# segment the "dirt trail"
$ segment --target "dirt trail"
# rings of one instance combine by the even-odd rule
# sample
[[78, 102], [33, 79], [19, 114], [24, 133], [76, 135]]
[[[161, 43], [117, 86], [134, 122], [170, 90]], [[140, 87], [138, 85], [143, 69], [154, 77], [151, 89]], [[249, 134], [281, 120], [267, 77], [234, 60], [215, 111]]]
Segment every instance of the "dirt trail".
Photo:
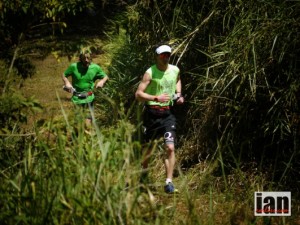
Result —
[[[66, 57], [62, 58], [58, 61], [54, 56], [50, 55], [46, 59], [42, 60], [33, 60], [33, 63], [36, 67], [36, 73], [32, 77], [25, 80], [23, 84], [22, 91], [26, 97], [33, 97], [38, 100], [43, 107], [43, 111], [41, 113], [37, 113], [31, 118], [29, 123], [35, 122], [41, 119], [48, 119], [52, 117], [56, 117], [61, 115], [61, 106], [66, 110], [70, 109], [71, 105], [70, 98], [70, 94], [62, 90], [63, 83], [61, 77], [62, 73], [67, 67], [70, 63]], [[58, 97], [60, 98], [60, 103], [58, 98]]]

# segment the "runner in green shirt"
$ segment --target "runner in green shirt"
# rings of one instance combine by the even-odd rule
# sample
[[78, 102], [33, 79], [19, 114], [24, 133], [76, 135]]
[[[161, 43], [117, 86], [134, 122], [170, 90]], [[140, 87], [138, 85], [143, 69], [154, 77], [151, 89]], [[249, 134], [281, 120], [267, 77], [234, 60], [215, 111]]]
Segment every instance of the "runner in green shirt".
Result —
[[[162, 137], [164, 138], [166, 148], [167, 156], [165, 160], [166, 177], [165, 192], [168, 193], [174, 193], [176, 189], [174, 187], [172, 181], [175, 162], [175, 149], [176, 127], [176, 119], [170, 109], [174, 102], [177, 104], [184, 104], [184, 99], [181, 93], [182, 89], [181, 80], [179, 74], [179, 69], [177, 66], [169, 64], [169, 61], [171, 53], [171, 48], [167, 45], [161, 45], [156, 50], [156, 64], [150, 67], [145, 73], [139, 85], [135, 94], [137, 100], [145, 103], [145, 108], [143, 122], [145, 129], [145, 141], [149, 142], [154, 139]], [[148, 167], [148, 161], [151, 154], [151, 146], [149, 146], [144, 158], [143, 165], [144, 170]]]
[[[102, 88], [108, 79], [108, 77], [99, 65], [95, 64], [91, 62], [91, 54], [89, 50], [82, 50], [79, 57], [79, 61], [70, 65], [63, 73], [62, 77], [64, 84], [64, 89], [68, 91], [73, 94], [72, 99], [71, 97], [72, 102], [76, 105], [82, 106], [83, 108], [88, 109], [92, 112], [94, 109], [94, 104], [93, 104], [95, 96], [93, 92], [94, 87], [98, 88]], [[86, 120], [86, 124], [90, 125], [92, 121], [92, 117], [90, 113]], [[71, 83], [68, 78], [68, 77], [72, 78]], [[96, 84], [94, 83], [99, 80]]]

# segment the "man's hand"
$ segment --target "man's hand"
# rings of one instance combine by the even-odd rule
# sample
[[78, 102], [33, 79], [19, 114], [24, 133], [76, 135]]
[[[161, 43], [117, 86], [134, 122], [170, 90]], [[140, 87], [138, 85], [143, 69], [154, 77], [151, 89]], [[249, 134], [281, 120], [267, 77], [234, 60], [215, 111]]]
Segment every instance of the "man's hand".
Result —
[[176, 104], [183, 104], [184, 102], [184, 98], [185, 97], [181, 96], [177, 99]]
[[96, 85], [96, 88], [102, 88], [104, 85], [105, 81], [104, 80], [100, 80]]
[[158, 96], [156, 96], [154, 100], [158, 102], [166, 102], [170, 101], [171, 98], [170, 97], [167, 93], [164, 93]]
[[68, 84], [67, 84], [63, 86], [63, 90], [64, 90], [70, 93], [73, 93], [75, 89], [73, 87], [70, 83]]

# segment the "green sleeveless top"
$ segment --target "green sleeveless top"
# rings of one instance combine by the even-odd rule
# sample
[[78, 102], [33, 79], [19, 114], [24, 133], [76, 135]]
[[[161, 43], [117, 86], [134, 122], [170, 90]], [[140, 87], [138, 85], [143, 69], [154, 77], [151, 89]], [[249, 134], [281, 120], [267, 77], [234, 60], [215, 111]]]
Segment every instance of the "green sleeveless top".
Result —
[[165, 71], [160, 71], [157, 67], [156, 65], [151, 66], [146, 72], [150, 75], [151, 81], [147, 87], [145, 91], [145, 93], [152, 95], [158, 96], [164, 93], [168, 93], [171, 98], [172, 99], [168, 102], [164, 102], [164, 103], [153, 101], [147, 101], [146, 104], [149, 105], [154, 105], [167, 106], [173, 104], [172, 97], [175, 94], [177, 81], [180, 69], [177, 66], [169, 64], [167, 70]]

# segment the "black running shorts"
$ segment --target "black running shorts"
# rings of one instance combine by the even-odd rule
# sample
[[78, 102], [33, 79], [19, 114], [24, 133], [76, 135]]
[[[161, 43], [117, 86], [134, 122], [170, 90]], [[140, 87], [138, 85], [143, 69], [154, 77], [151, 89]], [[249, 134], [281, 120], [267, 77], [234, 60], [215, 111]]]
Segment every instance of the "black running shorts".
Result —
[[151, 109], [147, 107], [146, 107], [144, 112], [143, 119], [144, 123], [143, 124], [145, 129], [144, 132], [144, 141], [146, 142], [163, 137], [165, 144], [175, 144], [176, 138], [176, 119], [174, 115], [172, 114], [170, 110], [159, 111], [155, 109]]

